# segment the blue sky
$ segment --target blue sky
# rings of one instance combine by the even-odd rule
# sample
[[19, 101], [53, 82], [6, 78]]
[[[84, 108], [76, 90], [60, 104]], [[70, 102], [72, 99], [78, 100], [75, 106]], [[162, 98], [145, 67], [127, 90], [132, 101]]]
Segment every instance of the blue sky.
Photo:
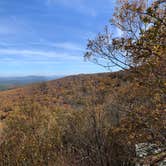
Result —
[[[86, 73], [105, 72], [106, 70], [92, 63], [84, 61], [83, 56], [88, 38], [94, 38], [97, 34], [97, 33], [102, 31], [113, 13], [114, 5], [114, 0], [0, 0], [0, 76], [11, 76], [34, 75], [66, 75], [82, 73]], [[115, 29], [115, 33], [117, 33]]]

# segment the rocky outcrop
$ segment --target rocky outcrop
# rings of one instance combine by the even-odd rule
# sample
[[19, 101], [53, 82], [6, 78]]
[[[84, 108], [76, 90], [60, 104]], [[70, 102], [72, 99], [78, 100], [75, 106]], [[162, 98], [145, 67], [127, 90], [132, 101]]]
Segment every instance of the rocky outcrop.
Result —
[[155, 144], [145, 143], [139, 143], [141, 144], [136, 144], [136, 166], [166, 166], [166, 148], [164, 147], [159, 147]]

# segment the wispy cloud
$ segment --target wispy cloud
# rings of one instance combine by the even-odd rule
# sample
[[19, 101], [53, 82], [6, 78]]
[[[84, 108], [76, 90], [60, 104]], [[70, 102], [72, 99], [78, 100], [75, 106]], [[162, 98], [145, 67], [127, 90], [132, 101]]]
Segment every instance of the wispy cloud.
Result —
[[58, 72], [70, 73], [98, 71], [98, 67], [91, 65], [88, 63], [83, 63], [83, 53], [85, 49], [87, 39], [95, 37], [105, 23], [111, 13], [107, 15], [107, 13], [112, 12], [112, 1], [116, 0], [97, 0], [93, 1], [89, 0], [33, 0], [16, 2], [18, 0], [0, 0], [0, 70], [0, 74], [12, 74], [14, 75], [18, 73], [22, 74], [31, 73], [41, 73], [45, 72], [52, 73], [53, 71]]
[[56, 43], [52, 45], [54, 46], [61, 49], [68, 50], [79, 51], [83, 51], [84, 49], [84, 48], [77, 44], [69, 42], [66, 42], [62, 43]]
[[[0, 56], [4, 56], [3, 57], [6, 55], [11, 56], [19, 56], [23, 58], [23, 57], [30, 58], [39, 58], [36, 60], [40, 60], [39, 61], [44, 58], [48, 58], [46, 59], [49, 60], [49, 58], [53, 58], [55, 59], [64, 61], [65, 60], [80, 60], [80, 56], [72, 55], [69, 53], [63, 52], [49, 51], [41, 50], [43, 51], [39, 50], [29, 50], [23, 49], [25, 50], [17, 49], [0, 49]], [[51, 62], [51, 59], [50, 60]]]
[[24, 43], [18, 42], [14, 43], [7, 41], [0, 41], [0, 46], [18, 46], [16, 47], [28, 45], [31, 46], [50, 47], [54, 49], [56, 49], [66, 51], [77, 51], [81, 52], [85, 50], [86, 49], [82, 46], [80, 45], [82, 44], [78, 44], [71, 42], [52, 42], [42, 41], [30, 42]]
[[[86, 49], [82, 46], [80, 45], [82, 44], [78, 44], [73, 42], [68, 41], [70, 42], [57, 42], [47, 41], [43, 39], [39, 40], [41, 41], [33, 42], [29, 43], [29, 45], [35, 45], [42, 46], [46, 46], [54, 48], [61, 49], [64, 51], [64, 50], [69, 51], [83, 51]], [[1, 41], [0, 43], [1, 45]], [[2, 43], [3, 45], [3, 42]]]

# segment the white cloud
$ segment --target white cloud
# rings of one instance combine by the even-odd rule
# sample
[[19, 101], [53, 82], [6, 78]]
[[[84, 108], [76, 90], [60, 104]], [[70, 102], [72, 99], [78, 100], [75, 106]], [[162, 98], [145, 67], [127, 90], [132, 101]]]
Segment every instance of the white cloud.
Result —
[[25, 50], [17, 49], [0, 49], [0, 56], [4, 56], [3, 57], [6, 55], [11, 56], [15, 55], [13, 56], [20, 56], [30, 58], [35, 58], [35, 57], [39, 58], [39, 60], [43, 58], [52, 58], [56, 59], [57, 57], [57, 60], [79, 60], [80, 58], [80, 56], [72, 55], [68, 54], [70, 53], [62, 52], [58, 52], [60, 53], [53, 51], [47, 51], [43, 50], [45, 51], [37, 50], [29, 50], [23, 49]]
[[56, 43], [52, 45], [55, 46], [55, 47], [67, 50], [79, 51], [83, 51], [85, 49], [83, 48], [79, 45], [74, 43], [66, 42], [62, 43]]
[[50, 47], [55, 49], [55, 48], [65, 51], [63, 50], [70, 51], [78, 51], [82, 52], [86, 49], [84, 48], [79, 44], [78, 44], [71, 42], [48, 42], [44, 40], [43, 41], [39, 41], [33, 42], [22, 43], [18, 42], [14, 43], [6, 41], [0, 41], [0, 46], [21, 46], [26, 45], [33, 46], [31, 45], [39, 46], [43, 47], [44, 46]]

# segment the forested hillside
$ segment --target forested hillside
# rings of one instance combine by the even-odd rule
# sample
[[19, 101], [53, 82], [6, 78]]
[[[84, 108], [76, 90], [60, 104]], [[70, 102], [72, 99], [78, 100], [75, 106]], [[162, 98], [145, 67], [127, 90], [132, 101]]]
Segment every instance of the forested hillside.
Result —
[[[93, 62], [108, 69], [115, 67], [119, 69], [119, 72], [88, 75], [71, 76], [53, 81], [23, 87], [17, 89], [0, 92], [0, 153], [0, 165], [18, 166], [22, 165], [71, 166], [122, 166], [147, 165], [160, 165], [164, 166], [164, 161], [166, 157], [166, 52], [166, 4], [165, 0], [156, 0], [152, 3], [145, 0], [138, 1], [132, 0], [119, 0], [110, 24], [122, 31], [122, 36], [116, 37], [112, 36], [107, 26], [103, 33], [99, 33], [96, 38], [88, 41], [85, 59]], [[159, 150], [151, 149], [154, 152], [147, 156], [146, 151], [139, 156], [136, 150], [141, 145], [148, 145], [152, 147], [158, 147]]]
[[111, 73], [106, 73], [87, 75], [82, 75], [70, 76], [60, 79], [53, 81], [30, 85], [24, 87], [6, 91], [0, 93], [1, 107], [0, 105], [2, 115], [1, 119], [3, 119], [3, 115], [7, 115], [11, 112], [7, 110], [13, 110], [19, 106], [29, 101], [38, 104], [43, 105], [48, 108], [57, 107], [71, 108], [81, 110], [89, 106], [94, 105], [96, 106], [105, 104], [108, 100], [110, 95], [113, 96], [113, 94], [117, 93], [117, 90], [123, 87], [128, 86], [128, 84], [131, 84], [128, 71], [124, 72], [123, 71], [119, 72]]
[[[5, 135], [1, 133], [1, 147], [0, 154], [2, 166], [4, 163], [21, 164], [34, 162], [34, 165], [40, 164], [53, 165], [56, 163], [60, 165], [87, 165], [101, 165], [101, 161], [105, 165], [106, 162], [115, 164], [127, 162], [132, 162], [134, 155], [134, 148], [136, 141], [158, 141], [163, 139], [165, 118], [163, 113], [153, 111], [149, 112], [143, 111], [133, 112], [140, 108], [144, 109], [149, 108], [155, 108], [153, 101], [157, 96], [150, 96], [149, 91], [145, 88], [138, 85], [135, 88], [135, 84], [132, 78], [132, 74], [129, 70], [112, 73], [104, 73], [92, 75], [84, 75], [72, 76], [40, 84], [36, 84], [22, 88], [1, 92], [0, 97], [1, 105], [0, 109], [1, 129], [4, 128]], [[148, 126], [144, 126], [146, 123], [153, 126], [154, 131], [157, 135], [148, 132]]]

